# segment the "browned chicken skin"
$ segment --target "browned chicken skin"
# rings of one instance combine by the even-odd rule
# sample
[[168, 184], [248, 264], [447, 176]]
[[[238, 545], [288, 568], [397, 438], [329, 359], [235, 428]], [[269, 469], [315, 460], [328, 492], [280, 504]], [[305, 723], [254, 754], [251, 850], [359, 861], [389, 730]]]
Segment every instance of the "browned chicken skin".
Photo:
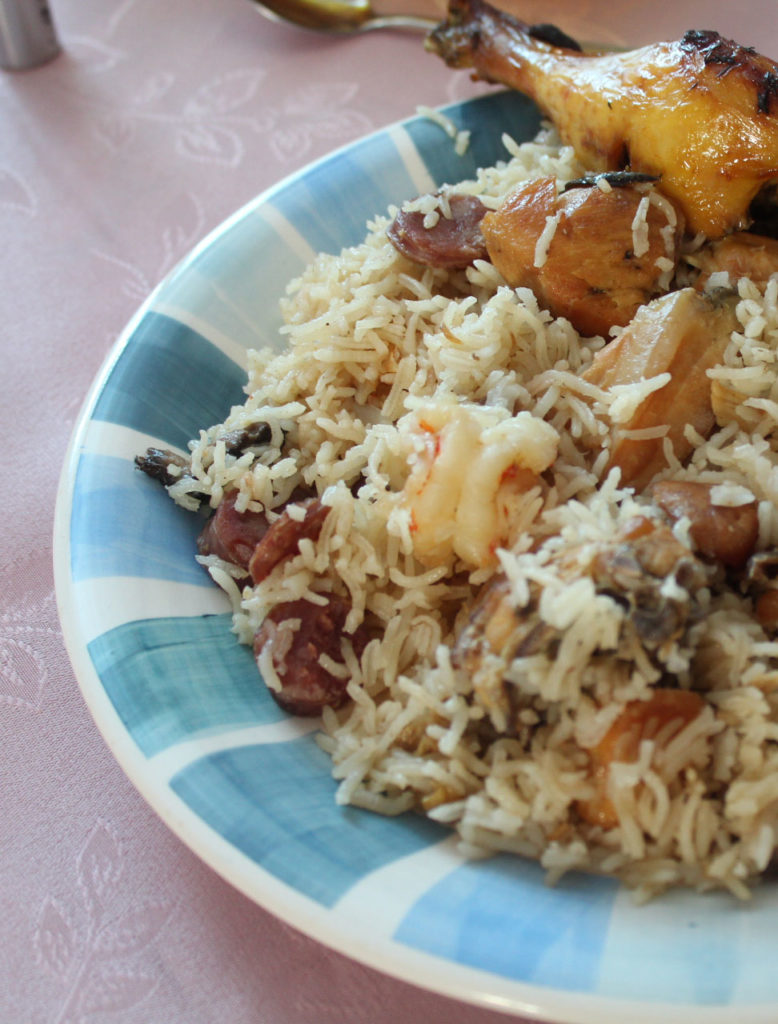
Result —
[[690, 537], [699, 556], [733, 569], [742, 569], [755, 551], [759, 532], [758, 510], [756, 501], [733, 507], [715, 505], [712, 500], [712, 485], [697, 481], [662, 480], [651, 487], [651, 499], [673, 522], [686, 517], [690, 524]]
[[735, 285], [740, 278], [746, 277], [758, 285], [764, 286], [773, 273], [778, 272], [778, 240], [745, 232], [736, 232], [726, 237], [715, 241], [704, 247], [689, 260], [701, 272], [694, 286], [701, 290], [706, 286], [712, 273], [725, 272], [729, 274], [731, 285]]
[[[499, 209], [486, 214], [481, 225], [490, 259], [511, 286], [531, 287], [540, 302], [556, 316], [565, 316], [582, 334], [606, 336], [613, 325], [626, 327], [641, 305], [662, 292], [663, 260], [674, 270], [683, 229], [683, 218], [669, 202], [662, 207], [649, 202], [648, 194], [633, 187], [617, 187], [604, 192], [598, 186], [574, 188], [558, 195], [556, 179], [549, 177], [533, 181], [511, 193]], [[636, 252], [632, 226], [641, 203], [646, 201], [646, 244]], [[537, 245], [550, 217], [558, 219], [546, 251], [538, 255]]]
[[553, 122], [584, 163], [593, 169], [630, 168], [662, 176], [662, 190], [677, 202], [685, 214], [689, 229], [715, 239], [745, 224], [751, 202], [764, 184], [778, 176], [778, 66], [775, 62], [709, 31], [688, 31], [680, 41], [658, 43], [629, 52], [591, 55], [547, 43], [530, 35], [529, 26], [479, 0], [451, 0], [448, 19], [429, 34], [426, 45], [453, 67], [472, 68], [475, 77], [509, 86], [530, 96]]

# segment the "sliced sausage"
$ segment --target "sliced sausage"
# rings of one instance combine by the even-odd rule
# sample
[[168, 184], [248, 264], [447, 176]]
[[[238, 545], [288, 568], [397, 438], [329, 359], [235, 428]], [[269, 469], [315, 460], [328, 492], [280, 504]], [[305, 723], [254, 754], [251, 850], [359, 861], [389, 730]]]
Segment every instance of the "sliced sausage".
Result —
[[202, 556], [211, 554], [247, 570], [249, 562], [255, 549], [270, 527], [265, 514], [249, 511], [241, 512], [235, 511], [236, 492], [226, 495], [202, 531], [197, 542], [198, 551]]
[[690, 522], [689, 534], [699, 554], [730, 568], [741, 569], [755, 551], [759, 531], [757, 501], [734, 507], [714, 505], [711, 498], [712, 485], [695, 481], [679, 481], [665, 480], [654, 484], [652, 488], [653, 501], [674, 521], [687, 516]]
[[489, 259], [480, 226], [487, 209], [476, 196], [455, 194], [448, 197], [451, 216], [445, 216], [442, 210], [436, 225], [429, 227], [424, 226], [425, 214], [418, 211], [400, 211], [387, 231], [388, 237], [397, 250], [413, 261], [424, 265], [446, 269], [460, 269], [472, 264], [475, 259]]
[[319, 500], [311, 498], [299, 503], [296, 507], [305, 507], [305, 515], [303, 519], [294, 518], [286, 508], [279, 517], [258, 540], [248, 563], [249, 572], [255, 585], [265, 579], [279, 563], [299, 552], [299, 541], [305, 538], [316, 540], [320, 533], [325, 519], [330, 509]]
[[[341, 640], [350, 606], [344, 598], [332, 594], [326, 605], [321, 606], [304, 599], [279, 604], [270, 612], [255, 635], [253, 647], [255, 657], [260, 665], [263, 653], [269, 652], [276, 673], [281, 683], [281, 690], [269, 687], [271, 694], [280, 707], [291, 714], [309, 716], [318, 715], [325, 706], [338, 707], [346, 700], [347, 679], [333, 674], [320, 663], [321, 656], [326, 655], [336, 662], [343, 663]], [[369, 638], [366, 627], [360, 626], [350, 638], [356, 655], [360, 656]], [[289, 623], [289, 628], [283, 628], [283, 623]]]

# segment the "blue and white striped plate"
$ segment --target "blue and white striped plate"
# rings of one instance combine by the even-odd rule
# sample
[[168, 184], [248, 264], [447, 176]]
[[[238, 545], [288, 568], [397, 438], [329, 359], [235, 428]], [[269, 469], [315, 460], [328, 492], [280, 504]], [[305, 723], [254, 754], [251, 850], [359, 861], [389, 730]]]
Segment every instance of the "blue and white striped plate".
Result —
[[550, 890], [536, 865], [507, 857], [466, 864], [446, 830], [412, 815], [393, 820], [336, 804], [328, 760], [313, 741], [312, 725], [283, 716], [260, 683], [250, 651], [234, 641], [226, 601], [194, 561], [197, 518], [176, 508], [160, 487], [134, 469], [132, 458], [151, 444], [183, 448], [201, 427], [219, 421], [231, 404], [241, 401], [246, 348], [276, 343], [277, 303], [286, 283], [320, 250], [337, 251], [362, 239], [368, 218], [443, 181], [456, 181], [505, 156], [500, 135], [529, 139], [539, 124], [536, 110], [516, 95], [497, 93], [445, 109], [458, 126], [472, 131], [470, 150], [459, 158], [439, 126], [424, 118], [411, 118], [333, 154], [259, 197], [208, 237], [148, 299], [123, 334], [91, 391], [71, 444], [59, 491], [55, 544], [57, 593], [66, 642], [84, 695], [103, 735], [131, 780], [170, 827], [213, 868], [261, 905], [327, 945], [408, 981], [469, 1001], [542, 1019], [580, 1024], [766, 1022], [778, 1020], [778, 889], [767, 883], [748, 907], [724, 897], [675, 893], [639, 910], [612, 881], [574, 876]]

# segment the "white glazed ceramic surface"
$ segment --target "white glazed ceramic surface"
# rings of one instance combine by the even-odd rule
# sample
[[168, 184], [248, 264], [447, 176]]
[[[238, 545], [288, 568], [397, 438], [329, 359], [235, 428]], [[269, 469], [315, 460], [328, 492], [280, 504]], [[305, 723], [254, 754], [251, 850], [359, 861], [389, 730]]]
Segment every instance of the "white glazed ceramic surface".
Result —
[[175, 507], [159, 486], [134, 469], [133, 457], [150, 445], [179, 447], [241, 400], [246, 348], [279, 343], [277, 302], [286, 284], [319, 250], [335, 251], [362, 240], [368, 218], [437, 184], [468, 178], [478, 166], [506, 157], [500, 135], [529, 139], [539, 123], [536, 109], [516, 95], [496, 93], [445, 110], [472, 137], [469, 151], [460, 158], [439, 126], [417, 117], [384, 130], [313, 165], [246, 206], [201, 244], [153, 294], [130, 323], [91, 392], [74, 437], [59, 491], [55, 554], [58, 601], [71, 660], [95, 720], [126, 773], [169, 826], [207, 863], [258, 903], [327, 945], [410, 982], [473, 1002], [541, 1019], [588, 1024], [773, 1021], [778, 1018], [778, 889], [766, 883], [749, 906], [725, 897], [676, 892], [639, 909], [613, 881], [575, 875], [549, 889], [538, 866], [507, 856], [471, 863], [463, 861], [447, 831], [414, 815], [391, 819], [336, 805], [328, 760], [315, 743], [312, 723], [285, 717], [268, 696], [249, 651], [234, 641], [226, 600], [193, 559], [200, 519]]

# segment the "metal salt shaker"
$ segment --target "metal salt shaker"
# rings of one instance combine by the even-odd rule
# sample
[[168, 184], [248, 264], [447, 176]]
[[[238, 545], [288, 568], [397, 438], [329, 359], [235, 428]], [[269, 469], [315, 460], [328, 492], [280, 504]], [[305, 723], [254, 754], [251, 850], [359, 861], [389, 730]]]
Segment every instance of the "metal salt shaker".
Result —
[[60, 46], [47, 0], [0, 0], [0, 67], [9, 70], [22, 70], [40, 65], [51, 59], [60, 52]]

